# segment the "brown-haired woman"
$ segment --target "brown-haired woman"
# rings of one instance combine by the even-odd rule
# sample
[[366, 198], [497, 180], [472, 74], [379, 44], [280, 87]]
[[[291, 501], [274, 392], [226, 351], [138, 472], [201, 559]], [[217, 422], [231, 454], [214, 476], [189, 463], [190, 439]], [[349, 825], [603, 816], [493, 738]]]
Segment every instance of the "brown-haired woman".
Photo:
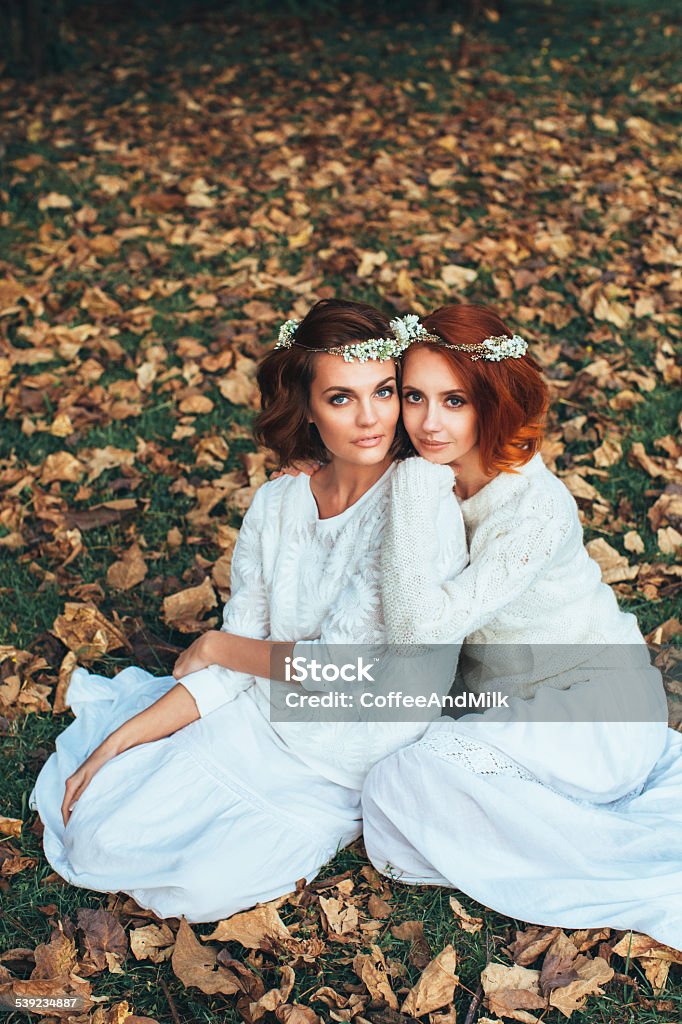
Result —
[[[384, 316], [369, 305], [331, 300], [316, 304], [300, 325], [285, 324], [278, 348], [264, 358], [259, 374], [263, 405], [257, 435], [284, 460], [316, 454], [325, 464], [315, 478], [283, 476], [260, 487], [245, 517], [232, 559], [232, 596], [225, 607], [222, 630], [205, 633], [177, 661], [173, 677], [156, 678], [133, 666], [111, 680], [76, 669], [69, 684], [68, 701], [78, 717], [57, 739], [57, 749], [41, 771], [30, 801], [45, 823], [44, 848], [51, 865], [71, 884], [104, 891], [124, 891], [162, 917], [184, 915], [190, 922], [214, 921], [292, 890], [300, 878], [312, 879], [324, 863], [361, 832], [360, 789], [372, 763], [422, 733], [426, 723], [320, 721], [306, 712], [306, 691], [300, 685], [270, 682], [272, 653], [291, 654], [294, 640], [373, 646], [385, 640], [379, 580], [380, 549], [387, 511], [399, 413], [395, 359], [401, 348]], [[452, 572], [466, 559], [463, 527], [450, 546], [447, 564]]]
[[[374, 866], [409, 883], [452, 884], [492, 909], [529, 922], [575, 928], [633, 928], [682, 949], [682, 735], [667, 727], [667, 708], [660, 675], [652, 666], [634, 615], [623, 612], [585, 549], [575, 499], [538, 454], [547, 403], [547, 389], [522, 340], [490, 309], [461, 305], [443, 307], [424, 320], [424, 327], [440, 341], [417, 342], [405, 352], [402, 369], [403, 422], [419, 458], [407, 459], [392, 474], [389, 521], [384, 543], [383, 597], [389, 643], [463, 644], [460, 674], [465, 702], [454, 706], [491, 709], [434, 722], [418, 742], [393, 754], [371, 769], [363, 791], [366, 848]], [[433, 513], [446, 507], [455, 523], [463, 513], [469, 543], [470, 565], [445, 583], [437, 579], [438, 550], [445, 537]], [[452, 493], [454, 470], [458, 503]]]

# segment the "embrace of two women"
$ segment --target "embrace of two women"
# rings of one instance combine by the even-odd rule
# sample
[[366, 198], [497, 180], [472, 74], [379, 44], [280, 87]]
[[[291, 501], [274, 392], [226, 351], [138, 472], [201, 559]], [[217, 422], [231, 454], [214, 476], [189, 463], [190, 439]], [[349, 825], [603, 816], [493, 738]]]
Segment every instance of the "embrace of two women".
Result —
[[[243, 522], [233, 556], [231, 590], [221, 629], [206, 632], [179, 657], [172, 676], [157, 678], [134, 666], [109, 679], [76, 668], [66, 698], [75, 715], [38, 777], [30, 802], [44, 823], [44, 849], [50, 864], [71, 884], [101, 891], [123, 891], [161, 917], [184, 915], [189, 922], [212, 922], [289, 892], [302, 877], [310, 881], [337, 851], [362, 835], [375, 869], [405, 883], [455, 886], [495, 911], [529, 922], [564, 927], [634, 929], [682, 949], [682, 735], [668, 727], [665, 693], [633, 615], [623, 612], [585, 549], [576, 503], [564, 484], [546, 467], [539, 452], [548, 404], [548, 389], [523, 340], [487, 307], [460, 304], [391, 321], [368, 304], [323, 299], [300, 322], [288, 320], [258, 370], [261, 404], [255, 438], [275, 453], [284, 471], [258, 489]], [[473, 691], [482, 650], [508, 696], [507, 706], [428, 721], [274, 721], [271, 692], [302, 685], [271, 678], [273, 658], [291, 656], [297, 644], [324, 652], [332, 645], [440, 645]], [[608, 652], [630, 651], [626, 668]]]

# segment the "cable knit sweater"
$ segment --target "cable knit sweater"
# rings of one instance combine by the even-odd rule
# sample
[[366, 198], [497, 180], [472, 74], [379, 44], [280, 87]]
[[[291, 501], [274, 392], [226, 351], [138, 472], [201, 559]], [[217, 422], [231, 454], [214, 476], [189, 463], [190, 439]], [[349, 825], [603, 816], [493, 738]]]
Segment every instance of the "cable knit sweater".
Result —
[[[307, 475], [281, 477], [260, 487], [245, 516], [232, 558], [231, 596], [224, 609], [223, 630], [244, 636], [281, 641], [303, 640], [316, 644], [324, 662], [326, 644], [384, 645], [386, 638], [380, 580], [381, 547], [388, 515], [394, 465], [355, 503], [339, 515], [321, 521]], [[260, 708], [267, 723], [300, 758], [325, 776], [343, 785], [359, 788], [369, 768], [379, 759], [422, 735], [428, 722], [316, 721], [314, 710], [309, 721], [270, 721], [271, 699], [276, 706], [292, 686], [242, 674], [215, 665], [183, 678], [182, 682], [192, 694], [203, 717], [247, 689]], [[443, 546], [443, 572], [455, 575], [466, 562], [466, 546], [462, 519], [458, 514]]]
[[[421, 458], [412, 458], [399, 465], [392, 477], [390, 510], [382, 556], [382, 582], [388, 641], [395, 643], [464, 643], [463, 654], [479, 645], [504, 644], [504, 658], [528, 645], [515, 671], [502, 670], [513, 696], [531, 697], [537, 686], [551, 678], [553, 686], [564, 688], [581, 677], [571, 670], [601, 645], [644, 644], [634, 616], [620, 610], [613, 591], [602, 582], [600, 568], [585, 551], [576, 502], [564, 484], [547, 469], [538, 453], [515, 474], [501, 473], [472, 497], [458, 502], [452, 492], [453, 474], [450, 467], [433, 464]], [[440, 583], [440, 552], [444, 539], [436, 518], [436, 510], [445, 506], [453, 523], [463, 514], [469, 547], [469, 565], [456, 577]], [[545, 658], [537, 653], [539, 644], [555, 645]], [[467, 678], [469, 689], [477, 687]]]

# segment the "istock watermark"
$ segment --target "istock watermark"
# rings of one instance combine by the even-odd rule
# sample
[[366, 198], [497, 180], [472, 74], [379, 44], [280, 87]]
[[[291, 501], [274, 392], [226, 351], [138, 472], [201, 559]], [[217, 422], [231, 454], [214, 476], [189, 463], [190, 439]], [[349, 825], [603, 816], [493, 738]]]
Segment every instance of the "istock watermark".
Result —
[[319, 641], [301, 641], [287, 657], [274, 655], [271, 663], [270, 712], [271, 721], [330, 722], [363, 721], [427, 722], [440, 717], [485, 716], [486, 721], [532, 720], [538, 722], [628, 722], [669, 721], [673, 726], [682, 720], [681, 648], [670, 644], [660, 648], [637, 645], [472, 644], [390, 645], [329, 644]]
[[358, 657], [354, 663], [337, 664], [320, 662], [314, 658], [308, 659], [302, 656], [292, 657], [287, 656], [284, 660], [284, 672], [285, 682], [299, 683], [303, 685], [308, 682], [375, 682], [374, 677], [370, 672], [379, 659], [375, 657], [371, 663], [365, 664], [362, 656]]

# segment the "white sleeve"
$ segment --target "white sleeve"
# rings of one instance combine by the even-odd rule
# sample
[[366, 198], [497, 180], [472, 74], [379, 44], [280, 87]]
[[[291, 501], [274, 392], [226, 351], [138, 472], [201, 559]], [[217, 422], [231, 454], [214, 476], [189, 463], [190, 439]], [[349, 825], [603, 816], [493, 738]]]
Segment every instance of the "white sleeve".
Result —
[[[255, 494], [251, 505], [245, 515], [234, 549], [231, 567], [231, 595], [224, 607], [222, 631], [256, 639], [267, 639], [270, 634], [269, 603], [263, 577], [262, 536], [265, 513], [263, 487]], [[204, 669], [186, 676], [181, 681], [191, 694], [202, 717], [234, 699], [239, 693], [255, 683], [255, 677], [217, 665], [211, 665]]]
[[402, 464], [392, 476], [392, 500], [382, 556], [382, 582], [388, 641], [394, 643], [462, 643], [465, 638], [491, 620], [500, 610], [513, 603], [545, 569], [561, 542], [562, 531], [555, 515], [560, 515], [552, 495], [516, 520], [504, 522], [479, 555], [454, 578], [444, 578], [441, 553], [445, 540], [442, 517], [437, 516], [441, 504], [453, 519], [459, 511], [455, 497], [446, 492], [448, 481], [444, 471], [449, 468], [429, 463], [422, 458], [411, 458]]

